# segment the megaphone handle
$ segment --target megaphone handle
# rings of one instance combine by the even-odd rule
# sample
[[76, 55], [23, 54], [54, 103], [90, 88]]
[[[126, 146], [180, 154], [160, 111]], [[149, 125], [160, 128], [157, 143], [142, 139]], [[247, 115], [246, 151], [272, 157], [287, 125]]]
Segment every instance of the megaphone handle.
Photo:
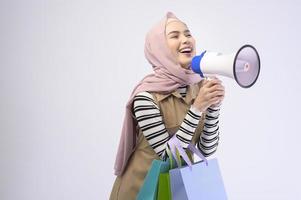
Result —
[[213, 76], [204, 76], [204, 79], [209, 81], [214, 79]]

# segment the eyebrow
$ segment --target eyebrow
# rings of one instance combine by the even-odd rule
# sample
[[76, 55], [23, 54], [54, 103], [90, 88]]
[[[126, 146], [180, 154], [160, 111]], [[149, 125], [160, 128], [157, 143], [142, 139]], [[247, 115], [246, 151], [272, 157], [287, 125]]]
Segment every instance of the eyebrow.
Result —
[[[167, 34], [169, 35], [175, 33], [179, 33], [179, 31], [172, 31]], [[184, 33], [191, 32], [189, 30], [185, 30]]]

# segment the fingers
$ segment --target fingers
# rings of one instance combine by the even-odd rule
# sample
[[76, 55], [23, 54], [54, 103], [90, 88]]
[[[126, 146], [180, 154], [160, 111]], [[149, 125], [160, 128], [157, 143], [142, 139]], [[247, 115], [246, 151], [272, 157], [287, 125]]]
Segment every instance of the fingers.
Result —
[[221, 97], [225, 95], [225, 92], [223, 91], [215, 91], [211, 93], [210, 92], [210, 97], [211, 99], [215, 97]]
[[221, 101], [220, 98], [221, 97], [215, 97], [211, 99], [209, 103], [209, 106], [213, 104], [216, 104]]
[[225, 96], [220, 96], [222, 97], [215, 97], [210, 100], [210, 105], [217, 104], [217, 103], [221, 103], [223, 101], [224, 97]]
[[208, 102], [205, 104], [212, 104], [212, 102], [219, 100], [223, 100], [225, 93], [224, 91], [214, 91], [216, 92], [205, 94], [202, 101], [203, 102]]
[[203, 86], [205, 91], [209, 93], [211, 93], [217, 91], [224, 91], [225, 89], [223, 85], [222, 86], [221, 81], [217, 80], [214, 80], [206, 82]]
[[221, 85], [222, 83], [222, 81], [215, 77], [212, 77], [214, 78], [206, 79], [204, 81], [203, 86], [208, 88], [213, 86], [216, 85]]
[[220, 80], [215, 77], [210, 77], [210, 80], [206, 79], [203, 79], [202, 82], [198, 96], [195, 101], [195, 105], [199, 106], [202, 110], [203, 109], [205, 108], [223, 101], [225, 94], [225, 89], [223, 85], [222, 84], [221, 80]]
[[211, 93], [217, 91], [224, 91], [224, 86], [220, 84], [215, 84], [217, 85], [214, 85], [211, 87], [207, 89], [209, 93]]
[[225, 97], [225, 93], [223, 92], [216, 92], [209, 95], [211, 96], [207, 99], [210, 101], [212, 101], [212, 99], [218, 98], [219, 99], [223, 99]]
[[210, 99], [216, 96], [224, 96], [225, 90], [223, 85], [222, 85], [220, 80], [216, 79], [212, 80], [209, 80], [211, 81], [205, 80], [204, 85], [199, 89], [205, 94], [203, 95], [207, 96], [207, 99]]
[[209, 80], [205, 80], [204, 85], [204, 86], [209, 87], [210, 87], [216, 84], [221, 84], [222, 82], [218, 79], [213, 79]]

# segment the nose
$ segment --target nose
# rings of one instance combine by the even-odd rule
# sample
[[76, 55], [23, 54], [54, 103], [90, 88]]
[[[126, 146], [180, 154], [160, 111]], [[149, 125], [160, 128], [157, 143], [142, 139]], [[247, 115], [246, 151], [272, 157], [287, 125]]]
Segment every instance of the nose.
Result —
[[185, 44], [189, 44], [190, 43], [189, 38], [184, 35], [183, 35], [182, 39], [182, 43]]

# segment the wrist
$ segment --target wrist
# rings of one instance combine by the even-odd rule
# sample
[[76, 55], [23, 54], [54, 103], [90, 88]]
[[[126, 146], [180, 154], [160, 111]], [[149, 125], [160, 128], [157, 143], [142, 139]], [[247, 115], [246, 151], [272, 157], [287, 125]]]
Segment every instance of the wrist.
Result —
[[217, 103], [219, 104], [212, 104], [210, 107], [210, 108], [215, 109], [219, 109], [220, 108], [222, 103]]
[[205, 109], [203, 107], [195, 105], [196, 104], [192, 104], [191, 107], [191, 109], [195, 110], [201, 113], [205, 111]]
[[202, 115], [202, 111], [198, 110], [200, 109], [198, 108], [193, 105], [191, 105], [190, 110], [191, 112], [198, 116], [201, 116]]

